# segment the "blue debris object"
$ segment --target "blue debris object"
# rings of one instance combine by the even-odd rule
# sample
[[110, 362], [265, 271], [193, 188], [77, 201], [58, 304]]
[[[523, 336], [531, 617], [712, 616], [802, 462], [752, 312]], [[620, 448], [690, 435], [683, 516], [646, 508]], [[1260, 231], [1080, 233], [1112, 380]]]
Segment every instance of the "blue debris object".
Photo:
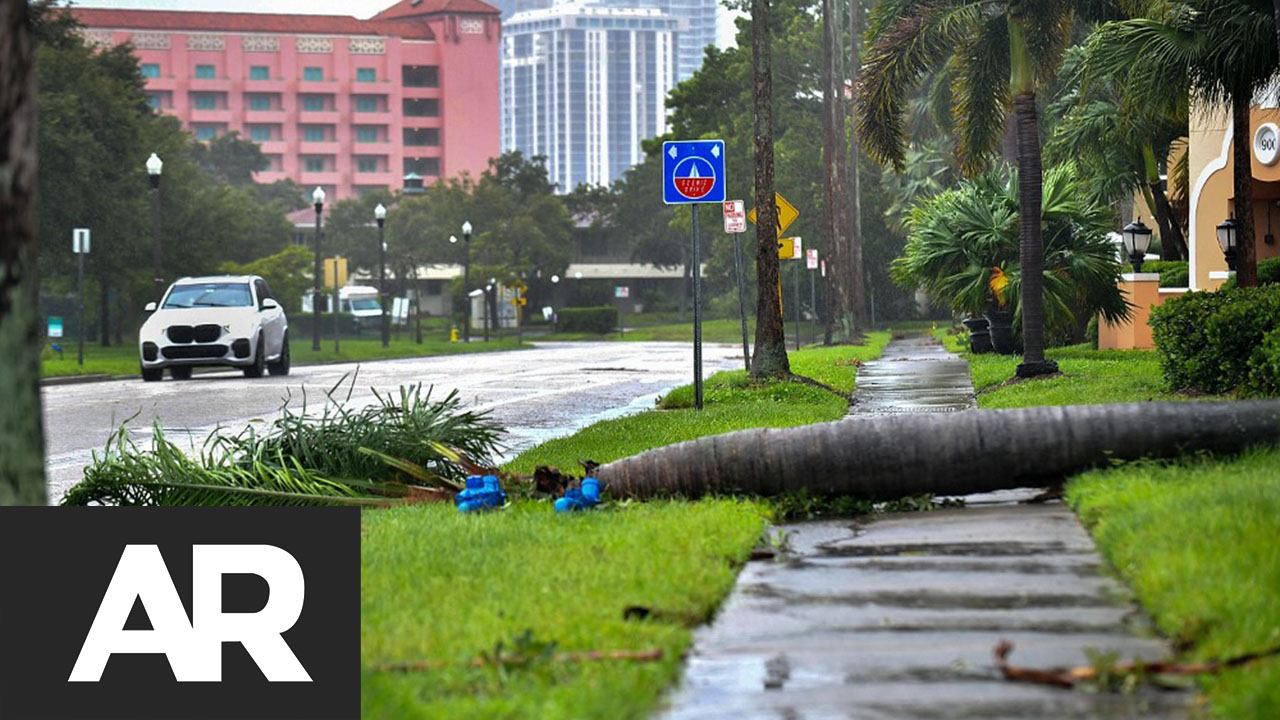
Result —
[[566, 490], [564, 497], [557, 499], [554, 504], [556, 513], [580, 511], [592, 508], [600, 503], [600, 485], [597, 479], [588, 477], [583, 479], [580, 488], [571, 488]]
[[466, 487], [455, 496], [455, 503], [459, 510], [464, 513], [502, 507], [506, 503], [507, 497], [501, 488], [498, 478], [492, 475], [487, 476], [472, 476], [467, 478]]

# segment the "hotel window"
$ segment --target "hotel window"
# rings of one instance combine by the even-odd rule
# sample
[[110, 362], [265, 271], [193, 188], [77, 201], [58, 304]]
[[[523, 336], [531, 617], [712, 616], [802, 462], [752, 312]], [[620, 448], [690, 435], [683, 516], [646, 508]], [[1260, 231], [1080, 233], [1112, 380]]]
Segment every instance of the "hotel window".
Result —
[[147, 105], [153, 109], [159, 109], [162, 107], [160, 95], [155, 94], [146, 94]]
[[303, 110], [308, 111], [325, 111], [326, 105], [324, 96], [318, 95], [303, 95], [302, 100]]
[[248, 97], [248, 109], [254, 111], [267, 111], [271, 110], [271, 99], [270, 95], [264, 94], [250, 94]]
[[194, 132], [196, 139], [203, 141], [208, 141], [214, 139], [217, 133], [216, 126], [208, 125], [196, 125], [194, 128]]
[[217, 109], [217, 96], [212, 93], [193, 93], [193, 104], [195, 109], [204, 110], [213, 110]]
[[414, 66], [402, 66], [402, 85], [406, 87], [429, 88], [439, 87], [438, 66]]
[[303, 128], [303, 140], [310, 142], [322, 142], [327, 139], [326, 135], [325, 126], [310, 125]]
[[150, 78], [158, 78], [160, 75], [159, 65], [154, 63], [145, 63], [141, 65], [141, 73], [143, 77]]
[[411, 117], [438, 117], [440, 113], [438, 99], [403, 99], [403, 115]]
[[212, 79], [216, 77], [215, 72], [215, 65], [202, 65], [196, 65], [195, 70], [195, 77], [199, 79]]
[[304, 164], [304, 170], [308, 172], [323, 172], [327, 170], [324, 156], [309, 156], [303, 158]]
[[355, 96], [355, 108], [356, 112], [364, 113], [379, 112], [378, 103], [378, 96]]
[[425, 128], [419, 129], [405, 128], [403, 131], [403, 144], [407, 146], [439, 146], [439, 128]]
[[372, 173], [379, 172], [378, 161], [378, 157], [359, 157], [357, 160], [357, 172], [362, 173]]
[[376, 70], [373, 68], [357, 68], [357, 82], [368, 83], [376, 82]]
[[270, 72], [268, 66], [251, 66], [249, 78], [252, 80], [266, 80], [270, 79]]
[[356, 128], [356, 142], [361, 143], [375, 143], [379, 142], [378, 128], [371, 126], [360, 126]]
[[439, 158], [405, 158], [403, 164], [405, 174], [413, 172], [423, 176], [438, 176], [440, 168], [439, 163]]
[[304, 75], [303, 79], [306, 81], [324, 81], [324, 76], [323, 69], [319, 67], [306, 67], [304, 70]]
[[270, 125], [249, 125], [249, 131], [250, 139], [256, 142], [264, 142], [272, 140], [272, 133]]

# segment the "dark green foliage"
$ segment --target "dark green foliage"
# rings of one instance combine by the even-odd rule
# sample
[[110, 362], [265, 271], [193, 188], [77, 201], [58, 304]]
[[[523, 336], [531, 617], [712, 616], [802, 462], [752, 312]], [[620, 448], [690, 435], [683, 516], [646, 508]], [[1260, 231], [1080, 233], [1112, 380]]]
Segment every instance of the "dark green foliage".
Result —
[[1274, 284], [1280, 284], [1280, 257], [1275, 257], [1264, 260], [1258, 262], [1258, 281], [1259, 285]]
[[575, 332], [605, 334], [614, 332], [618, 325], [618, 312], [616, 307], [609, 306], [584, 308], [566, 308], [558, 311], [558, 329], [562, 332]]
[[1280, 391], [1280, 285], [1267, 287], [1227, 289], [1211, 293], [1192, 293], [1170, 300], [1153, 311], [1150, 322], [1156, 347], [1160, 354], [1164, 377], [1171, 387], [1214, 393], [1238, 392], [1249, 394], [1273, 395]]
[[440, 451], [441, 446], [457, 450], [479, 463], [486, 463], [496, 448], [500, 428], [483, 413], [461, 412], [456, 391], [436, 403], [418, 386], [400, 387], [399, 397], [376, 395], [376, 403], [358, 410], [327, 404], [321, 415], [307, 414], [306, 403], [297, 413], [286, 406], [264, 434], [249, 429], [236, 436], [213, 436], [198, 455], [189, 455], [156, 428], [150, 451], [136, 446], [123, 425], [110, 440], [104, 454], [86, 468], [83, 480], [68, 492], [63, 502], [67, 505], [269, 505], [386, 504], [419, 491], [411, 491], [407, 485], [431, 485], [449, 492], [467, 473]]
[[1189, 270], [1188, 263], [1184, 261], [1146, 261], [1142, 266], [1142, 273], [1160, 273], [1159, 287], [1189, 287]]

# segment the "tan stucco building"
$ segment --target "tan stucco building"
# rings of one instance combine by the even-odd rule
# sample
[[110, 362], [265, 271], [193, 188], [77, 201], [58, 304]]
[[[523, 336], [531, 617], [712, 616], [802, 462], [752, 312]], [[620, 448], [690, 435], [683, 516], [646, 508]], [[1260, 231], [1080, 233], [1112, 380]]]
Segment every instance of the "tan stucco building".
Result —
[[[1200, 106], [1191, 114], [1189, 141], [1190, 214], [1188, 243], [1190, 258], [1189, 270], [1191, 290], [1206, 290], [1218, 288], [1227, 279], [1227, 266], [1216, 237], [1216, 227], [1232, 213], [1234, 194], [1232, 181], [1234, 169], [1232, 146], [1233, 138], [1229, 108], [1213, 109]], [[1273, 100], [1254, 107], [1251, 112], [1251, 137], [1245, 140], [1251, 145], [1256, 256], [1259, 261], [1280, 255], [1280, 245], [1275, 241], [1280, 235], [1280, 127], [1280, 109]]]

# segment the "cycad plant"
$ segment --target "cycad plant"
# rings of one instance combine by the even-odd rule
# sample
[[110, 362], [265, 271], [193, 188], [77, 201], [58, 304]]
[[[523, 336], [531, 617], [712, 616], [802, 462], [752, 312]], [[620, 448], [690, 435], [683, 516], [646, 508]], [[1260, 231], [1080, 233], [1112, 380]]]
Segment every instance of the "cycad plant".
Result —
[[1077, 14], [1105, 9], [1109, 2], [1061, 0], [880, 0], [873, 10], [864, 65], [857, 88], [859, 137], [873, 159], [902, 167], [907, 141], [904, 118], [912, 92], [927, 72], [948, 64], [954, 79], [952, 107], [957, 156], [962, 170], [971, 176], [981, 171], [1000, 145], [1010, 107], [1015, 118], [1020, 202], [1019, 254], [1020, 272], [1027, 281], [1020, 286], [1025, 351], [1018, 375], [1031, 376], [1056, 372], [1056, 364], [1044, 358], [1044, 305], [1041, 279], [1045, 261], [1044, 242], [1039, 222], [1041, 195], [1041, 153], [1036, 104], [1037, 90], [1056, 75]]
[[[1025, 328], [1021, 289], [1026, 284], [1019, 260], [1019, 184], [1014, 170], [992, 170], [955, 188], [922, 201], [913, 208], [908, 219], [908, 239], [903, 256], [895, 260], [891, 268], [895, 280], [906, 287], [924, 289], [930, 297], [964, 314], [980, 315], [991, 310], [1013, 310], [1016, 323]], [[1106, 237], [1111, 213], [1107, 207], [1089, 202], [1075, 166], [1063, 165], [1051, 169], [1044, 175], [1041, 216], [1045, 243], [1045, 261], [1041, 275], [1048, 325], [1062, 334], [1078, 336], [1087, 319], [1098, 313], [1114, 323], [1127, 318], [1131, 308], [1115, 284], [1122, 270], [1114, 244]]]

